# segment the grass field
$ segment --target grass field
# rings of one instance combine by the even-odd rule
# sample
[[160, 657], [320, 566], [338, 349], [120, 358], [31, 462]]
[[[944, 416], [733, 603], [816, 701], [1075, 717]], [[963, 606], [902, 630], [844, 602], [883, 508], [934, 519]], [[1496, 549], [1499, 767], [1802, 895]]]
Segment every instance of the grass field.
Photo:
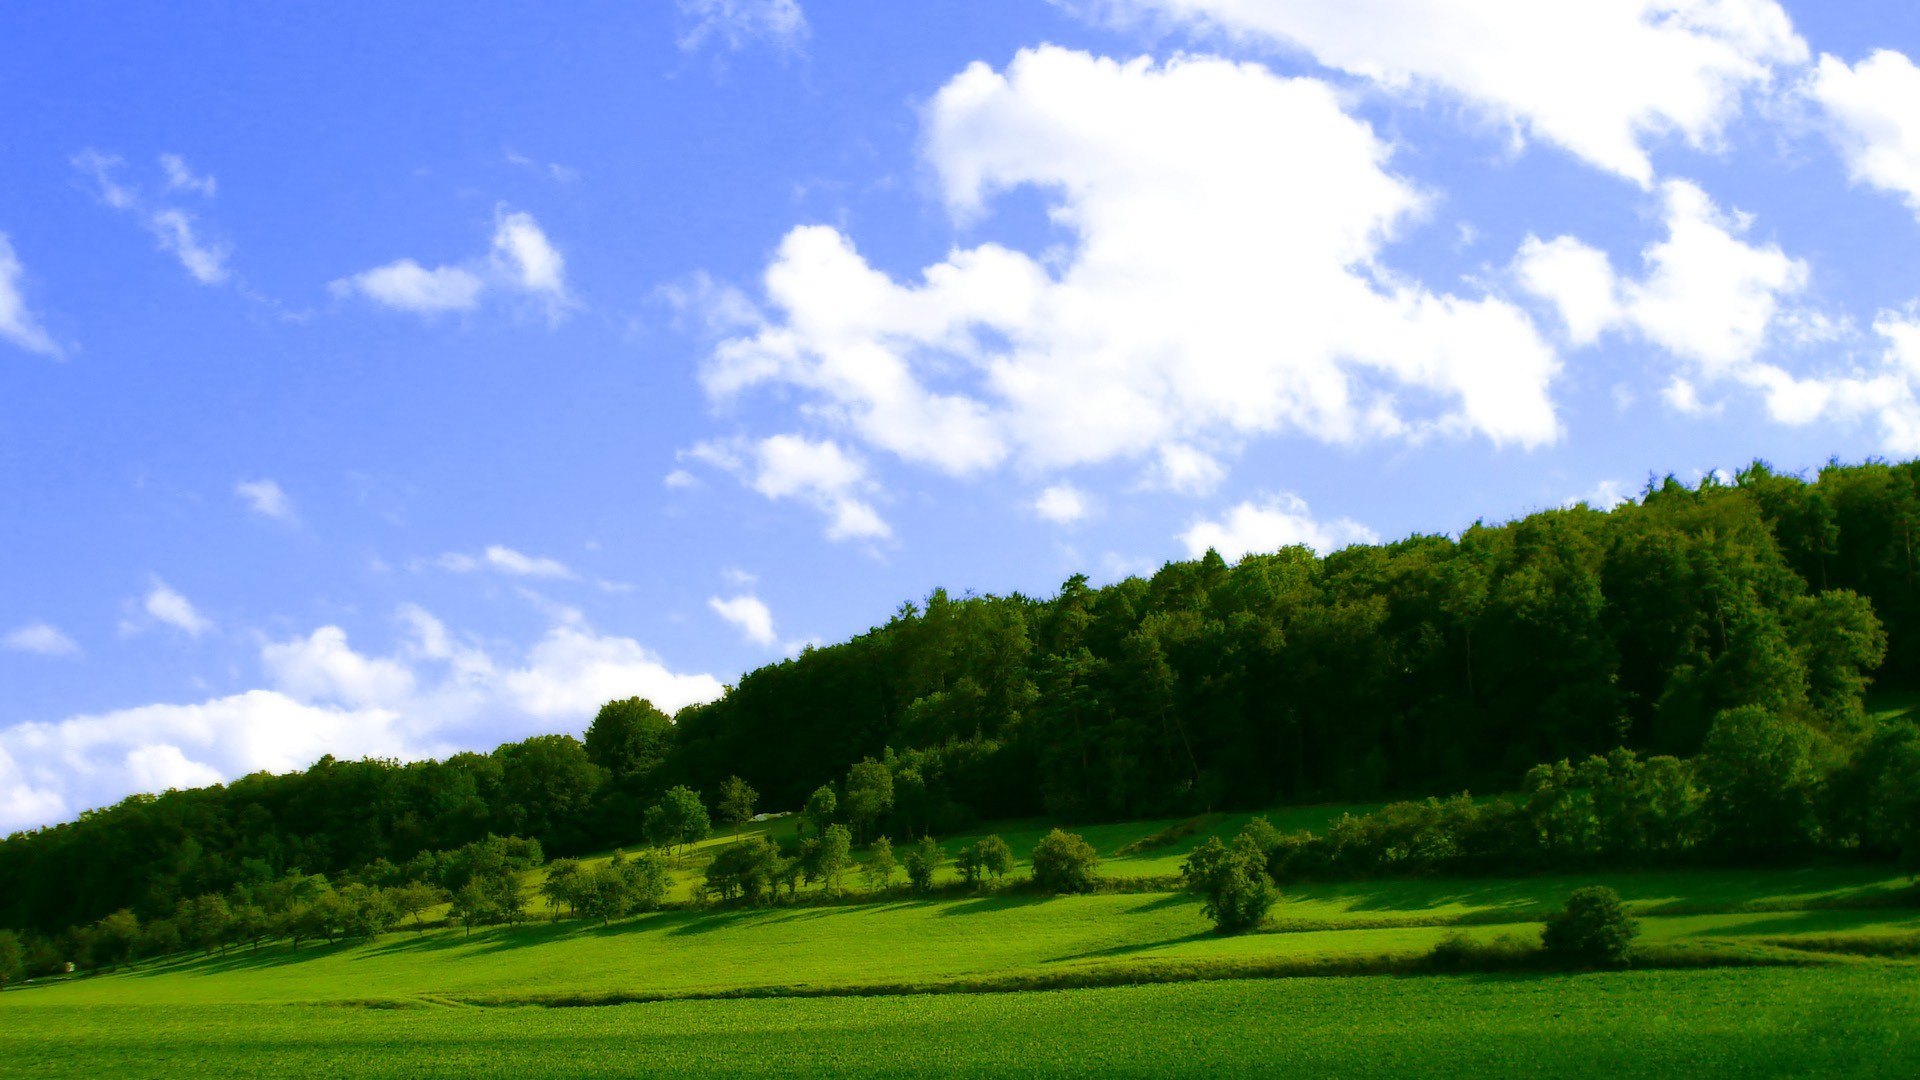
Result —
[[[1341, 1074], [1920, 1075], [1920, 895], [1908, 879], [1871, 866], [1775, 872], [1686, 872], [1395, 880], [1290, 886], [1261, 933], [1216, 937], [1192, 896], [1160, 890], [1049, 898], [1021, 892], [851, 898], [845, 903], [750, 910], [668, 911], [599, 926], [579, 921], [476, 930], [402, 931], [359, 943], [175, 958], [126, 971], [40, 983], [0, 993], [0, 1073], [157, 1076], [191, 1059], [194, 1074], [471, 1075], [1025, 1073]], [[1641, 922], [1642, 969], [1611, 973], [1456, 976], [1421, 974], [1421, 958], [1447, 932], [1538, 940], [1539, 922], [1579, 886], [1598, 882], [1616, 887]], [[1156, 876], [1207, 835], [1237, 830], [1247, 814], [1204, 819], [1188, 838], [1107, 862], [1106, 872]], [[1180, 821], [1089, 830], [1107, 854]], [[997, 829], [1023, 854], [1043, 830], [1018, 824]], [[682, 860], [685, 884], [722, 837]], [[1344, 808], [1316, 808], [1283, 825], [1335, 816]]]
[[5, 1010], [0, 1052], [13, 1075], [200, 1076], [308, 1075], [501, 1077], [659, 1075], [898, 1075], [1495, 1076], [1915, 1076], [1920, 1070], [1913, 969], [1849, 966], [1513, 977], [1390, 977], [1219, 982], [976, 996], [672, 1002], [584, 1009], [372, 1009], [301, 1006], [76, 1006]]

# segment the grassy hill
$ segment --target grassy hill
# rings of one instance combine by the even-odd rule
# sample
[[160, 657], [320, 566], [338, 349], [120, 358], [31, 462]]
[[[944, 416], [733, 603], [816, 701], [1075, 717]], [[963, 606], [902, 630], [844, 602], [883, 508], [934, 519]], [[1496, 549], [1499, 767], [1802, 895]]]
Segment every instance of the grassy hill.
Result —
[[[809, 1074], [1159, 1072], [1254, 1075], [1284, 1066], [1314, 1072], [1393, 1074], [1415, 1060], [1428, 1075], [1498, 1072], [1915, 1075], [1920, 1058], [1920, 904], [1908, 879], [1881, 867], [1413, 879], [1292, 885], [1257, 934], [1216, 936], [1194, 898], [1159, 884], [1194, 844], [1238, 830], [1250, 814], [1090, 828], [1106, 873], [1134, 879], [1123, 891], [1063, 897], [956, 887], [925, 897], [853, 894], [837, 902], [757, 909], [673, 910], [598, 925], [576, 920], [474, 930], [438, 927], [351, 943], [171, 957], [118, 972], [39, 982], [0, 993], [0, 1059], [24, 1074], [154, 1075], [193, 1059], [200, 1075], [343, 1072], [370, 1075], [606, 1075], [636, 1072]], [[1538, 940], [1539, 924], [1573, 889], [1599, 880], [1616, 888], [1640, 921], [1639, 971], [1450, 976], [1429, 973], [1423, 958], [1446, 933]], [[725, 836], [682, 856], [675, 886], [683, 893]], [[1345, 807], [1288, 810], [1283, 827], [1320, 825]], [[1041, 834], [1037, 823], [996, 827], [1023, 854]], [[749, 828], [777, 834], [794, 826], [779, 818]]]

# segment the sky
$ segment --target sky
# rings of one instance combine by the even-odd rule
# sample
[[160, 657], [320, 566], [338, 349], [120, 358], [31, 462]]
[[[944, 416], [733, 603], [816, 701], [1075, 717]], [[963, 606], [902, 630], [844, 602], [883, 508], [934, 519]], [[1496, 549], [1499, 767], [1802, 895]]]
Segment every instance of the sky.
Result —
[[931, 590], [1048, 596], [1076, 572], [1107, 583], [1215, 548], [1225, 555], [1443, 533], [1580, 501], [1607, 507], [1668, 473], [1690, 481], [1761, 458], [1787, 472], [1920, 450], [1920, 7], [1888, 0], [1349, 0], [925, 0], [639, 0], [555, 6], [468, 3], [0, 6], [0, 831], [46, 825], [138, 793], [302, 768], [324, 754], [412, 759], [585, 727], [602, 701], [639, 694], [670, 710], [718, 696], [745, 671], [866, 630]]

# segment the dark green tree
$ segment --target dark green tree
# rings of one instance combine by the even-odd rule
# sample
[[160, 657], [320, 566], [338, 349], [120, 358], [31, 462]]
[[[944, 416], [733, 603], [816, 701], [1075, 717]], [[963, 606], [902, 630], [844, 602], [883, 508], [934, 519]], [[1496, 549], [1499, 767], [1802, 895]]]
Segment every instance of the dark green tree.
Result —
[[616, 784], [645, 779], [665, 760], [673, 742], [674, 728], [671, 719], [645, 699], [634, 697], [610, 702], [601, 708], [586, 732], [584, 747], [587, 757], [610, 774]]
[[1638, 934], [1638, 925], [1626, 912], [1616, 891], [1605, 886], [1591, 886], [1575, 890], [1569, 897], [1565, 909], [1549, 918], [1542, 932], [1542, 943], [1549, 957], [1561, 963], [1580, 966], [1617, 966], [1627, 962], [1632, 939]]
[[737, 830], [754, 817], [758, 792], [737, 776], [730, 776], [720, 784], [718, 802], [716, 807], [719, 817]]

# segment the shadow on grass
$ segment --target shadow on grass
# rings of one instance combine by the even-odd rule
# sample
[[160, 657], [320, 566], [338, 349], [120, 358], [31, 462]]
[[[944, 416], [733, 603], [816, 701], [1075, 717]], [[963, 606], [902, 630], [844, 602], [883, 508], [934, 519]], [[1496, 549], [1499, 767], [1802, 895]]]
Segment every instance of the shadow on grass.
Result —
[[961, 916], [984, 915], [1043, 904], [1055, 898], [1045, 894], [997, 894], [956, 902], [950, 902], [936, 913], [942, 916]]
[[1085, 960], [1130, 956], [1217, 937], [1212, 931], [1201, 930], [1185, 935], [1152, 942], [1135, 943], [1069, 954], [1049, 959], [1043, 963], [1063, 963]]

